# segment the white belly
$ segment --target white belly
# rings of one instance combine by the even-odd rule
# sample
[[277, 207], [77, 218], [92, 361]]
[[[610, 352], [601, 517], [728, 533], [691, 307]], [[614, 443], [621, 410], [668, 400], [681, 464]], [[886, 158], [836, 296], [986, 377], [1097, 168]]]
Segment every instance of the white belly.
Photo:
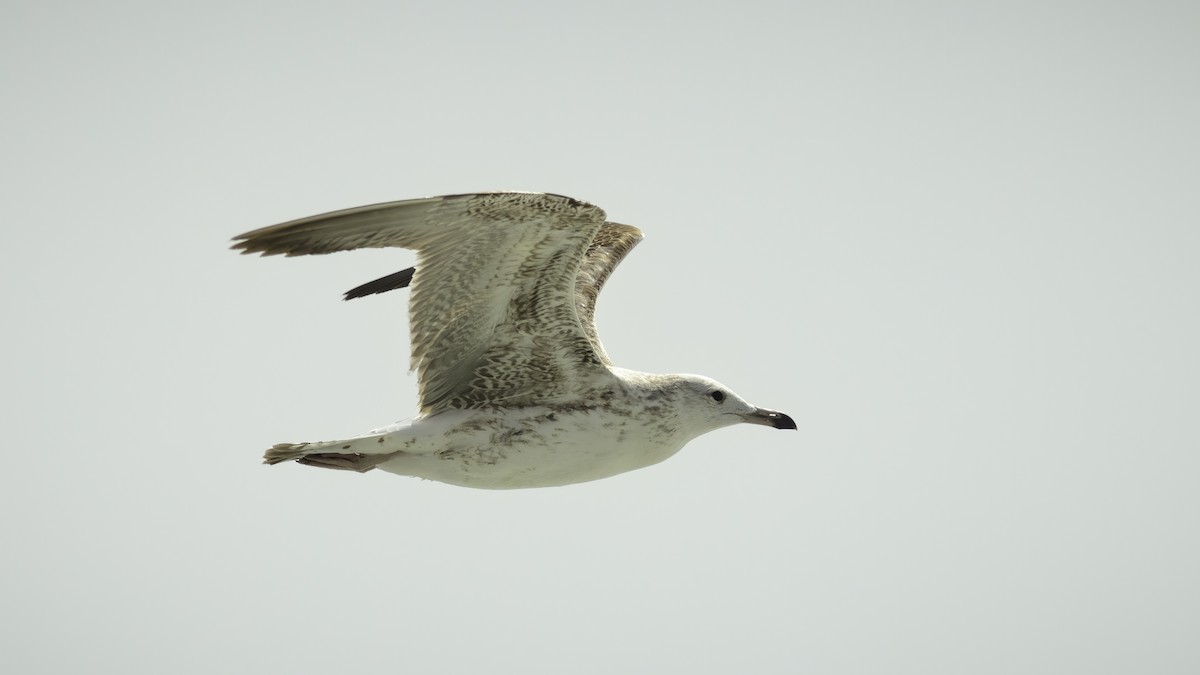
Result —
[[399, 451], [395, 457], [377, 466], [385, 471], [468, 487], [498, 489], [557, 486], [594, 480], [659, 463], [679, 451], [688, 439], [679, 437], [664, 420], [638, 420], [631, 417], [584, 410], [566, 411], [536, 406], [499, 413], [488, 411], [455, 411], [420, 420], [388, 434], [379, 445], [379, 450]]

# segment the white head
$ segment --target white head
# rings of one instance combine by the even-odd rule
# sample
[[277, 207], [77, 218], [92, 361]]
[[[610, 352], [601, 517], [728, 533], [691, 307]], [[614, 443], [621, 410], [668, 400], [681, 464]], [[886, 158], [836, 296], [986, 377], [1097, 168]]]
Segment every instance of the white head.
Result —
[[759, 424], [779, 429], [797, 429], [796, 425], [790, 416], [776, 411], [760, 408], [750, 404], [727, 387], [707, 377], [696, 375], [639, 375], [644, 384], [641, 388], [647, 405], [652, 406], [659, 404], [670, 408], [684, 430], [693, 438], [709, 431], [741, 423]]

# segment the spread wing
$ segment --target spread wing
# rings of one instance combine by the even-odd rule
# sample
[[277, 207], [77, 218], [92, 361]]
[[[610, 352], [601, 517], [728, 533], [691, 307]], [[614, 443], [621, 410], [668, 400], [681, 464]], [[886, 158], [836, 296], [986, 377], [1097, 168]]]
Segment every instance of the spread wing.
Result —
[[[590, 204], [559, 195], [505, 192], [448, 196], [387, 203], [328, 213], [256, 230], [236, 237], [235, 248], [250, 253], [295, 255], [320, 254], [370, 247], [399, 247], [417, 250], [418, 258], [410, 296], [412, 366], [418, 373], [422, 414], [432, 414], [446, 409], [545, 403], [569, 399], [592, 378], [607, 374], [606, 358], [593, 337], [590, 317], [582, 324], [577, 309], [576, 279], [585, 255], [594, 250], [616, 263], [621, 257], [611, 243], [593, 244], [604, 221], [604, 211]], [[609, 274], [600, 267], [591, 272], [597, 290]], [[399, 283], [406, 271], [389, 276], [383, 286]]]
[[[611, 359], [607, 355], [598, 336], [594, 320], [595, 305], [600, 291], [614, 269], [644, 236], [639, 229], [631, 226], [605, 222], [600, 228], [590, 245], [580, 265], [575, 284], [575, 298], [577, 314], [583, 328], [597, 354], [606, 365], [612, 366]], [[355, 287], [344, 294], [344, 299], [348, 300], [406, 287], [410, 283], [417, 268], [411, 267]]]

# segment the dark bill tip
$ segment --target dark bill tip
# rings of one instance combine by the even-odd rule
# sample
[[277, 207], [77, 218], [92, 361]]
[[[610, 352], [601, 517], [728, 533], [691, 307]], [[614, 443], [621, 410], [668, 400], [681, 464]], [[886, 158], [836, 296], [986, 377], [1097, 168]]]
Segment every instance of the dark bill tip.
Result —
[[789, 416], [780, 412], [759, 408], [754, 411], [744, 416], [743, 418], [745, 422], [770, 426], [777, 429], [797, 430], [797, 426], [793, 419]]

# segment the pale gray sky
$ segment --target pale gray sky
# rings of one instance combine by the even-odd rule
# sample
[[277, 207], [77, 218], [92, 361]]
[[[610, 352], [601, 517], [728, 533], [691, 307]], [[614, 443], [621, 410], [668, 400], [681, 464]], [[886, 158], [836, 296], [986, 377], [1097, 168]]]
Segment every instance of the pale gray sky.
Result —
[[[802, 3], [408, 3], [400, 2], [18, 3], [3, 9], [0, 211], [4, 225], [6, 470], [0, 473], [3, 540], [0, 671], [18, 673], [614, 673], [1193, 673], [1200, 669], [1200, 300], [1200, 6], [1188, 2]], [[798, 434], [738, 426], [702, 437], [666, 463], [597, 483], [523, 492], [474, 491], [384, 474], [357, 475], [257, 463], [270, 443], [352, 435], [414, 413], [404, 294], [341, 303], [341, 291], [412, 263], [410, 253], [377, 251], [302, 259], [241, 258], [226, 249], [231, 235], [288, 219], [377, 201], [490, 189], [549, 190], [591, 201], [648, 234], [602, 295], [597, 319], [609, 353], [626, 368], [712, 375], [755, 403], [793, 414]]]

